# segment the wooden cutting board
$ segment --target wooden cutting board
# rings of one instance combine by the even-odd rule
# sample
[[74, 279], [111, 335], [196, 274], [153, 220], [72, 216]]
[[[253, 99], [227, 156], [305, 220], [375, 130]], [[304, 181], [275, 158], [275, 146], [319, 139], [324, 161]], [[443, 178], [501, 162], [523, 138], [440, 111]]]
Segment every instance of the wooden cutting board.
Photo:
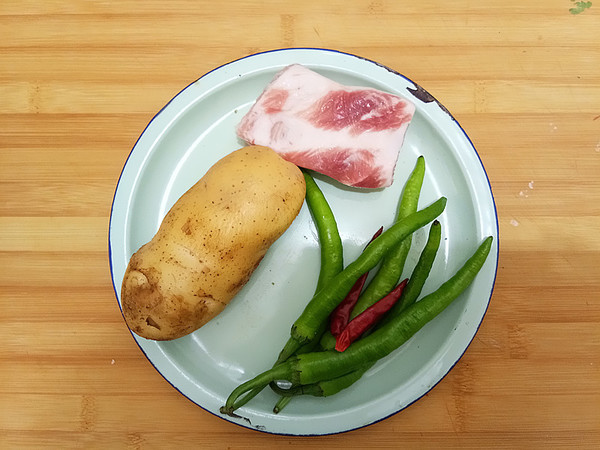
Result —
[[[0, 4], [0, 330], [5, 339], [0, 358], [0, 448], [380, 448], [599, 448], [600, 444], [600, 4], [567, 0], [474, 2], [468, 0], [403, 2], [379, 0], [334, 1], [166, 1], [3, 0]], [[107, 229], [112, 197], [122, 168], [134, 143], [154, 114], [185, 86], [216, 66], [253, 53], [278, 47], [325, 47], [353, 53], [387, 65], [421, 84], [451, 111], [473, 141], [489, 175], [500, 219], [500, 269], [490, 308], [473, 344], [448, 376], [422, 399], [391, 418], [365, 428], [334, 436], [293, 438], [266, 434], [237, 427], [197, 407], [169, 385], [144, 357], [125, 327], [113, 292], [108, 261]]]

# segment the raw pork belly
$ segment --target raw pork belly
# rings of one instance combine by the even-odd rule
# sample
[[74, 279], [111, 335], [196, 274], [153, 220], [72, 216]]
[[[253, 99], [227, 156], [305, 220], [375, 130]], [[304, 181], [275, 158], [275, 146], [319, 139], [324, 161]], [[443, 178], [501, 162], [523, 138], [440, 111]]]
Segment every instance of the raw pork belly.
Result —
[[381, 188], [392, 184], [394, 170], [407, 128], [415, 111], [414, 105], [401, 97], [370, 88], [344, 86], [316, 73], [301, 65], [295, 64], [285, 68], [276, 75], [237, 127], [237, 135], [249, 143], [270, 147], [285, 159], [299, 166], [317, 171], [350, 186], [366, 188]]

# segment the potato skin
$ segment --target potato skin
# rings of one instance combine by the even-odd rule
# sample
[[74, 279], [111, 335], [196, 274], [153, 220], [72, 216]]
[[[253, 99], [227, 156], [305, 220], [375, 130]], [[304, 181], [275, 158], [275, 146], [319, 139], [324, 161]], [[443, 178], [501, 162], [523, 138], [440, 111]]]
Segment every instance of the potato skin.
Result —
[[269, 248], [291, 224], [301, 209], [305, 194], [305, 179], [297, 166], [286, 161], [268, 147], [250, 146], [237, 150], [218, 161], [208, 172], [175, 203], [165, 217], [155, 236], [132, 256], [123, 279], [121, 293], [123, 315], [130, 329], [144, 338], [156, 340], [172, 340], [191, 333], [219, 314], [249, 279]]

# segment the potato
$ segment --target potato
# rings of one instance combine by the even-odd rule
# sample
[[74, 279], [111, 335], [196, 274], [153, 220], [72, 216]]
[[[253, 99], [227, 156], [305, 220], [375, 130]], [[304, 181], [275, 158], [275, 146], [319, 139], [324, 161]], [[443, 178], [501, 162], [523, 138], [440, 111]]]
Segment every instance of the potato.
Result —
[[177, 201], [164, 218], [155, 236], [132, 256], [123, 279], [121, 294], [123, 315], [130, 329], [142, 337], [155, 340], [170, 340], [184, 336], [196, 330], [220, 313], [249, 279], [269, 248], [291, 224], [301, 209], [305, 194], [304, 178], [299, 168], [283, 159], [268, 147], [250, 146], [235, 151], [219, 161], [192, 187]]

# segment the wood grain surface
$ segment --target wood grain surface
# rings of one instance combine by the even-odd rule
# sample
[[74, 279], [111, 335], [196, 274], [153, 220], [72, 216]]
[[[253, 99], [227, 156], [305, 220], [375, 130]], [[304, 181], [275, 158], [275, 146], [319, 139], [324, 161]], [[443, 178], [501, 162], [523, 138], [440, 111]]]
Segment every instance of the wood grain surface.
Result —
[[[0, 329], [4, 341], [0, 355], [0, 448], [244, 448], [600, 448], [600, 0], [576, 15], [571, 0], [413, 1], [360, 0], [250, 1], [171, 1], [1, 0], [0, 7]], [[420, 401], [387, 420], [353, 432], [323, 437], [281, 437], [239, 428], [200, 409], [172, 388], [152, 367], [129, 334], [117, 306], [109, 272], [107, 233], [111, 203], [119, 174], [134, 143], [154, 114], [185, 86], [213, 68], [246, 55], [275, 48], [305, 46], [338, 49], [378, 61], [420, 83], [453, 113], [474, 142], [492, 182], [500, 223], [500, 262], [495, 292], [488, 313], [472, 345], [450, 374]]]

